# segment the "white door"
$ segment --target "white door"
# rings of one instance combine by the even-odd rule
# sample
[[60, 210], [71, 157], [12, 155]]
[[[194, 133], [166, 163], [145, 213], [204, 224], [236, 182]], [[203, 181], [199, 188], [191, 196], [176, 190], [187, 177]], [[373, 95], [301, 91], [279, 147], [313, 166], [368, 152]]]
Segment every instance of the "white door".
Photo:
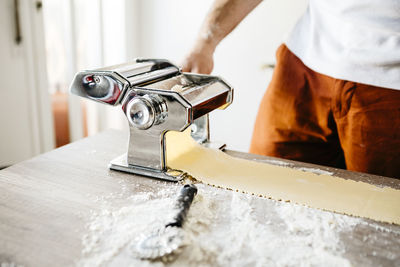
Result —
[[43, 25], [40, 1], [26, 0], [1, 0], [0, 5], [0, 122], [0, 167], [9, 165], [28, 158], [53, 148], [54, 139], [53, 135], [52, 118], [47, 87]]

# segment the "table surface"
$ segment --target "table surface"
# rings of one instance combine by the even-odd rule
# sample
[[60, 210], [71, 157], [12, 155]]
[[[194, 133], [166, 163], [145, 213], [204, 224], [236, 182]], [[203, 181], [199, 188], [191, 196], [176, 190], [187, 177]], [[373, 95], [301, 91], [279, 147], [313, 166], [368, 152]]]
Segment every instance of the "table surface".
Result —
[[[84, 139], [12, 166], [0, 171], [0, 264], [11, 264], [27, 266], [114, 265], [150, 265], [163, 263], [138, 261], [123, 252], [129, 241], [120, 244], [117, 251], [108, 252], [106, 246], [112, 243], [97, 228], [106, 227], [105, 206], [107, 211], [126, 209], [128, 204], [140, 203], [139, 197], [148, 198], [151, 191], [151, 201], [156, 201], [157, 196], [168, 200], [181, 185], [114, 171], [107, 169], [108, 162], [126, 151], [127, 141], [127, 134], [116, 130], [110, 130], [94, 136]], [[400, 266], [400, 226], [376, 222], [368, 219], [356, 218], [344, 215], [336, 215], [331, 218], [336, 226], [339, 220], [343, 222], [354, 221], [351, 227], [329, 230], [337, 239], [335, 249], [326, 248], [327, 251], [354, 265], [373, 266]], [[277, 208], [283, 207], [293, 213], [297, 219], [306, 213], [313, 218], [325, 218], [328, 213], [321, 211], [242, 194], [201, 184], [199, 194], [203, 194], [202, 199], [213, 203], [216, 214], [206, 215], [211, 218], [209, 224], [214, 224], [224, 231], [224, 236], [236, 234], [234, 229], [245, 216], [254, 216], [265, 219], [254, 222], [260, 229], [260, 235], [267, 233], [273, 226], [275, 232], [283, 231], [281, 234], [295, 235], [296, 231], [288, 230], [288, 225], [279, 228], [273, 215]], [[227, 151], [230, 155], [277, 164], [285, 164], [289, 167], [319, 169], [331, 172], [340, 177], [400, 189], [400, 184], [398, 180], [385, 177], [363, 174], [297, 162], [266, 157], [231, 151]], [[234, 243], [239, 241], [225, 236], [213, 244], [224, 252], [219, 257], [215, 256], [202, 259], [206, 252], [193, 252], [194, 247], [190, 245], [183, 252], [192, 257], [179, 256], [175, 262], [183, 265], [236, 265], [240, 265], [240, 255], [227, 255], [223, 243], [225, 239]], [[251, 243], [259, 237], [246, 237], [246, 244], [252, 252], [246, 252], [249, 260], [253, 257], [253, 264], [265, 260], [263, 254], [254, 254], [256, 244]], [[201, 237], [209, 243], [213, 243], [212, 235], [216, 235], [211, 228], [194, 226], [196, 222], [188, 222], [188, 229], [198, 235], [192, 228], [197, 227], [204, 229]], [[247, 203], [251, 212], [227, 218], [229, 207], [240, 207], [241, 203]], [[109, 231], [123, 228], [121, 224], [114, 227], [107, 226]], [[114, 224], [121, 213], [112, 214]], [[313, 233], [314, 237], [322, 238], [323, 233]], [[272, 253], [269, 257], [269, 262], [277, 260]], [[131, 234], [136, 235], [130, 230], [120, 230]], [[304, 250], [313, 257], [312, 250]], [[309, 248], [317, 245], [310, 241]], [[298, 256], [297, 260], [301, 261], [305, 258]], [[292, 265], [287, 260], [283, 265]], [[238, 254], [242, 253], [242, 249], [237, 249]], [[308, 235], [300, 229], [300, 234]], [[134, 219], [140, 222], [140, 216]], [[194, 261], [194, 254], [199, 258]], [[197, 221], [199, 225], [206, 222]], [[279, 223], [284, 224], [281, 217]], [[114, 237], [113, 242], [119, 243]], [[289, 258], [295, 255], [285, 255]], [[158, 193], [163, 190], [164, 194]], [[192, 207], [194, 213], [196, 208]]]

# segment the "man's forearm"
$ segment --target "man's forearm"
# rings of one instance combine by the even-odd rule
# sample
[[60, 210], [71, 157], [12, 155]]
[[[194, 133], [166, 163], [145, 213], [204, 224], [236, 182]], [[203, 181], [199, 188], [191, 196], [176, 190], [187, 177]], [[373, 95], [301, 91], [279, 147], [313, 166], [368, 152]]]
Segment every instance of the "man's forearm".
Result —
[[198, 37], [198, 42], [202, 45], [209, 46], [209, 48], [214, 49], [222, 39], [226, 36], [252, 11], [262, 0], [215, 0], [203, 24]]
[[213, 56], [216, 47], [222, 39], [232, 31], [262, 0], [215, 0], [209, 12], [204, 21], [195, 44], [183, 62], [182, 67], [182, 71], [206, 74], [211, 74], [214, 65]]

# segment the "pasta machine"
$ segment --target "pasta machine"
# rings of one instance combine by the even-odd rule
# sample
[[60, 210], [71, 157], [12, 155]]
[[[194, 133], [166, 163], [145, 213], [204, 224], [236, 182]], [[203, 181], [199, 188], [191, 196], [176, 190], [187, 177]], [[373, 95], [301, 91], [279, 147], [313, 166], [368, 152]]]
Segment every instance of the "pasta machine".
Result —
[[[110, 105], [120, 105], [129, 123], [130, 134], [127, 153], [111, 161], [109, 165], [110, 169], [172, 181], [182, 180], [183, 173], [177, 170], [172, 170], [166, 167], [166, 142], [165, 135], [167, 131], [184, 131], [187, 127], [192, 126], [191, 133], [193, 138], [199, 143], [206, 146], [211, 146], [209, 130], [209, 112], [218, 109], [224, 109], [233, 102], [233, 89], [221, 78], [214, 76], [189, 73], [184, 73], [176, 66], [166, 60], [152, 59], [137, 59], [133, 62], [92, 70], [79, 72], [75, 76], [70, 89], [71, 93], [79, 96]], [[225, 145], [217, 145], [222, 149]]]

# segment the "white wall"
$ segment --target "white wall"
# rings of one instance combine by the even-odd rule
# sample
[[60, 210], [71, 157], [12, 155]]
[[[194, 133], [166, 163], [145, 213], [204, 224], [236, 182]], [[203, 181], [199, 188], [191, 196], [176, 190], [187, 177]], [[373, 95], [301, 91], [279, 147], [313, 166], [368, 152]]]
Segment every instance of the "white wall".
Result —
[[[271, 77], [271, 71], [261, 66], [275, 62], [275, 50], [286, 38], [300, 15], [305, 11], [307, 0], [276, 0], [274, 1], [264, 1], [239, 25], [237, 29], [222, 42], [216, 51], [215, 58], [215, 67], [213, 74], [221, 76], [235, 88], [235, 96], [233, 104], [224, 111], [216, 111], [211, 114], [211, 131], [212, 139], [226, 142], [229, 148], [244, 151], [248, 150], [258, 105]], [[203, 19], [211, 5], [211, 0], [194, 1], [182, 0], [150, 0], [142, 1], [138, 0], [135, 14], [139, 15], [139, 28], [133, 29], [139, 43], [135, 50], [137, 54], [134, 56], [168, 58], [179, 64], [192, 45]]]

